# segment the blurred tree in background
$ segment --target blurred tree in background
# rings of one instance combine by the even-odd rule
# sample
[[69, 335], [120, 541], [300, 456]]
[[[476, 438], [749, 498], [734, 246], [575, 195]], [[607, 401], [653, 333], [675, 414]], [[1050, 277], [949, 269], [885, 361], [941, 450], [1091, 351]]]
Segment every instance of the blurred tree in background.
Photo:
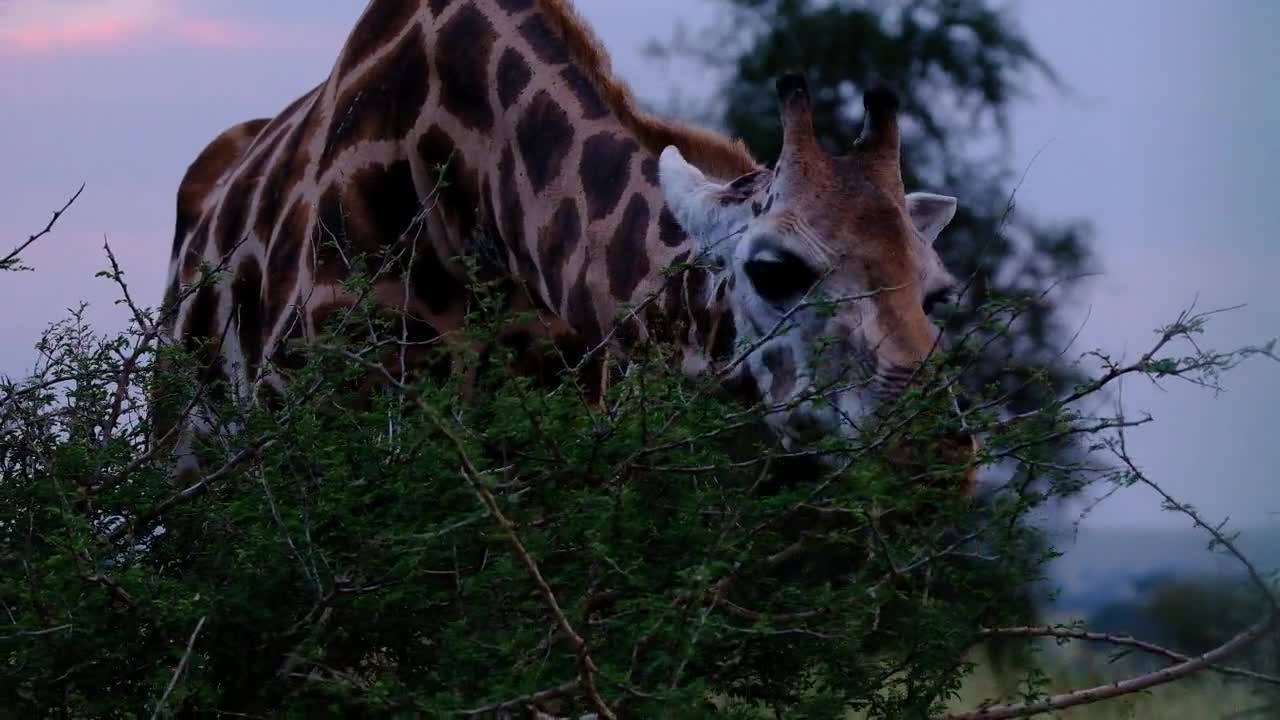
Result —
[[[1043, 405], [1080, 378], [1062, 354], [1068, 338], [1061, 305], [1080, 277], [1091, 270], [1090, 228], [1082, 221], [1051, 222], [1011, 213], [1013, 196], [1025, 168], [1012, 166], [1008, 144], [1011, 105], [1041, 79], [1058, 88], [1059, 81], [1008, 12], [982, 0], [914, 0], [906, 3], [871, 0], [720, 0], [730, 18], [694, 38], [683, 33], [653, 49], [659, 54], [691, 58], [723, 72], [724, 84], [709, 118], [744, 140], [761, 161], [772, 163], [779, 153], [782, 134], [771, 85], [782, 71], [799, 70], [807, 74], [813, 93], [815, 123], [821, 140], [835, 153], [851, 146], [862, 125], [861, 92], [876, 80], [886, 82], [901, 94], [903, 113], [903, 172], [907, 188], [957, 195], [960, 211], [939, 242], [939, 250], [951, 271], [968, 286], [945, 321], [950, 333], [976, 332], [983, 341], [964, 376], [971, 387], [998, 388], [1011, 412], [1026, 412]], [[1022, 304], [1017, 321], [1007, 334], [982, 325], [977, 309], [993, 301]], [[1027, 382], [1034, 375], [1048, 382]]]

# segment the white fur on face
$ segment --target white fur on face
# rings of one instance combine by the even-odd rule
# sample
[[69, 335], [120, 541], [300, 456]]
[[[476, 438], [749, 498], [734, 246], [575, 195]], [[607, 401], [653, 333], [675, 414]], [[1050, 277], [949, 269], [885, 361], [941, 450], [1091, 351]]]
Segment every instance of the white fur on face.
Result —
[[733, 250], [730, 238], [740, 233], [752, 215], [749, 204], [738, 203], [724, 204], [720, 199], [731, 193], [728, 184], [720, 184], [709, 179], [697, 168], [687, 162], [677, 148], [668, 145], [661, 154], [659, 160], [659, 177], [665, 200], [681, 226], [694, 239], [695, 253], [713, 255], [725, 260]]
[[[687, 162], [677, 148], [667, 147], [661, 155], [659, 165], [660, 182], [666, 201], [679, 223], [692, 238], [696, 255], [717, 260], [714, 286], [734, 275], [730, 304], [737, 333], [737, 352], [750, 351], [745, 358], [735, 357], [754, 380], [768, 408], [775, 409], [766, 419], [788, 450], [825, 435], [837, 434], [852, 439], [860, 433], [859, 426], [876, 408], [877, 398], [872, 389], [884, 337], [879, 331], [874, 303], [867, 299], [839, 303], [839, 299], [868, 293], [850, 278], [828, 275], [812, 289], [804, 302], [784, 308], [765, 300], [744, 271], [751, 260], [777, 260], [777, 249], [805, 259], [813, 259], [812, 248], [800, 247], [798, 240], [767, 231], [773, 217], [786, 203], [777, 197], [771, 212], [758, 217], [751, 207], [762, 203], [769, 184], [761, 182], [754, 197], [743, 197], [740, 189], [711, 179]], [[926, 293], [953, 282], [931, 245], [956, 213], [956, 198], [928, 193], [913, 193], [907, 196], [907, 210], [920, 240], [912, 255], [920, 266], [917, 274]], [[837, 300], [834, 312], [822, 307], [821, 300]], [[767, 235], [768, 243], [757, 241]]]

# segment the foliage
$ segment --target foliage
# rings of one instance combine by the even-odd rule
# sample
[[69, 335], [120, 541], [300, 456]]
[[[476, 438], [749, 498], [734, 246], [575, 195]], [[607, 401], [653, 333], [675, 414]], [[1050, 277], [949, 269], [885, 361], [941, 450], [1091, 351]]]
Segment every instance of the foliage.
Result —
[[[1258, 349], [1216, 355], [1195, 345], [1205, 316], [1189, 314], [1161, 332], [1157, 347], [1133, 364], [1108, 361], [1094, 379], [1059, 359], [1060, 322], [1045, 287], [1088, 267], [1081, 225], [1047, 226], [1008, 215], [1013, 175], [1005, 163], [977, 156], [984, 124], [1001, 125], [1009, 102], [1044, 65], [1003, 16], [972, 0], [884, 5], [778, 0], [725, 0], [743, 14], [749, 32], [704, 46], [730, 49], [727, 124], [767, 159], [776, 151], [773, 107], [758, 108], [779, 68], [800, 67], [811, 76], [824, 141], [839, 147], [855, 134], [857, 90], [878, 74], [903, 90], [909, 124], [904, 157], [909, 185], [961, 195], [961, 213], [941, 249], [969, 289], [947, 320], [955, 346], [922, 374], [923, 382], [854, 442], [829, 441], [824, 451], [849, 462], [831, 474], [755, 435], [762, 411], [723, 398], [713, 377], [695, 381], [675, 373], [666, 348], [648, 347], [614, 364], [606, 395], [597, 401], [571, 372], [546, 385], [510, 372], [512, 349], [494, 341], [510, 321], [495, 287], [478, 285], [464, 341], [418, 349], [422, 366], [468, 371], [403, 379], [381, 363], [403, 349], [395, 322], [362, 303], [335, 317], [327, 335], [306, 347], [282, 397], [260, 405], [210, 385], [182, 349], [158, 344], [165, 313], [130, 306], [134, 322], [124, 334], [99, 336], [76, 313], [44, 334], [34, 375], [0, 385], [0, 713], [19, 717], [438, 717], [555, 715], [694, 718], [922, 718], [956, 707], [973, 646], [1017, 619], [1021, 590], [1042, 575], [1052, 552], [1025, 519], [1036, 507], [1100, 479], [1118, 484], [1146, 481], [1132, 464], [1115, 473], [1063, 458], [1062, 445], [1123, 454], [1122, 430], [1146, 420], [1087, 414], [1077, 408], [1127, 376], [1183, 377], [1205, 383]], [[967, 379], [964, 423], [985, 439], [979, 464], [1013, 471], [982, 503], [959, 498], [946, 460], [919, 456], [928, 441], [955, 429], [946, 390], [953, 376]], [[167, 434], [147, 402], [172, 414], [209, 404], [225, 428], [202, 443], [206, 472], [183, 487], [167, 475]], [[1030, 662], [1010, 702], [1036, 703], [1059, 689]], [[887, 462], [891, 447], [915, 449], [914, 469]], [[0, 260], [0, 270], [19, 268], [19, 252], [54, 224]], [[1259, 611], [1277, 615], [1274, 594], [1264, 584]], [[371, 281], [355, 278], [350, 289], [363, 298]], [[113, 258], [107, 277], [126, 287]], [[1033, 714], [1025, 704], [1000, 717]]]
[[[951, 426], [947, 379], [973, 357], [965, 341], [892, 410], [855, 441], [831, 441], [823, 450], [851, 461], [839, 472], [821, 473], [804, 453], [783, 454], [770, 442], [743, 443], [762, 412], [722, 398], [713, 377], [694, 381], [674, 372], [664, 347], [643, 348], [616, 369], [605, 397], [594, 401], [570, 372], [546, 387], [510, 371], [512, 349], [493, 341], [510, 322], [496, 287], [477, 282], [466, 340], [427, 348], [424, 365], [469, 368], [471, 372], [402, 380], [381, 362], [401, 349], [399, 325], [364, 302], [336, 315], [327, 335], [308, 346], [283, 398], [257, 404], [214, 389], [180, 348], [156, 344], [164, 318], [132, 304], [134, 325], [122, 336], [96, 336], [77, 313], [44, 334], [35, 376], [0, 386], [0, 702], [17, 717], [247, 716], [521, 716], [534, 707], [563, 716], [689, 717], [921, 717], [940, 712], [961, 686], [981, 627], [1013, 622], [1010, 597], [1039, 575], [1051, 554], [1024, 517], [1049, 497], [1083, 483], [1080, 469], [1048, 462], [1054, 441], [1077, 434], [1100, 439], [1132, 421], [1080, 416], [1070, 405], [1140, 367], [1118, 367], [1047, 409], [1009, 419], [996, 412], [999, 396], [974, 396], [964, 421], [986, 437], [981, 463], [1012, 462], [1050, 480], [1040, 492], [1014, 482], [982, 505], [961, 498], [952, 484], [959, 468], [920, 456], [909, 471], [886, 460], [889, 446], [923, 448]], [[164, 431], [150, 426], [147, 399], [182, 410], [199, 396], [231, 431], [213, 433], [202, 445], [206, 471], [192, 485], [175, 487], [166, 472]], [[1197, 354], [1158, 365], [1160, 373], [1208, 372], [1238, 357]], [[1007, 326], [1022, 308], [1007, 303], [988, 310], [986, 326]], [[349, 289], [364, 297], [371, 282], [356, 279]], [[105, 276], [126, 287], [115, 261]]]

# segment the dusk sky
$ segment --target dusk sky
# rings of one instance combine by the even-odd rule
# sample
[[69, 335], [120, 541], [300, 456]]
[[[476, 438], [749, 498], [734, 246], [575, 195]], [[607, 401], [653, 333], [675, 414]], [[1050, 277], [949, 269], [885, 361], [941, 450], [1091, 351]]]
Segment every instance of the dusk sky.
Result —
[[[1151, 344], [1156, 329], [1197, 297], [1200, 309], [1247, 304], [1215, 321], [1203, 344], [1223, 349], [1280, 336], [1280, 295], [1273, 278], [1280, 265], [1280, 128], [1280, 86], [1273, 78], [1280, 56], [1274, 33], [1280, 25], [1280, 4], [1264, 0], [1219, 2], [1194, 0], [1024, 0], [1010, 5], [1040, 52], [1054, 65], [1073, 92], [1040, 88], [1013, 113], [1013, 167], [1030, 167], [1018, 207], [1045, 219], [1087, 219], [1093, 223], [1103, 274], [1078, 295], [1072, 317], [1085, 325], [1069, 356], [1096, 348], [1132, 359]], [[105, 263], [100, 245], [109, 238], [130, 279], [135, 297], [158, 304], [171, 241], [176, 185], [189, 162], [221, 129], [245, 119], [270, 116], [324, 77], [366, 0], [0, 0], [0, 250], [5, 252], [40, 227], [83, 181], [86, 193], [53, 234], [25, 257], [39, 272], [0, 277], [0, 373], [19, 374], [30, 365], [39, 331], [81, 299], [95, 304], [91, 315], [104, 331], [120, 327], [123, 316], [108, 281], [92, 277]], [[1152, 412], [1158, 422], [1132, 432], [1130, 448], [1154, 477], [1216, 521], [1230, 515], [1235, 526], [1280, 525], [1280, 365], [1256, 360], [1227, 375], [1221, 396], [1177, 382], [1158, 388], [1135, 380], [1124, 387], [1127, 410]], [[642, 97], [661, 105], [675, 92], [703, 99], [714, 89], [708, 74], [653, 61], [641, 51], [648, 39], [668, 37], [677, 21], [696, 29], [717, 20], [714, 0], [576, 0], [613, 54], [615, 68]], [[1182, 526], [1186, 521], [1161, 512], [1151, 492], [1135, 487], [1116, 496], [1088, 521], [1099, 526]], [[919, 188], [956, 195], [964, 204], [965, 188]]]

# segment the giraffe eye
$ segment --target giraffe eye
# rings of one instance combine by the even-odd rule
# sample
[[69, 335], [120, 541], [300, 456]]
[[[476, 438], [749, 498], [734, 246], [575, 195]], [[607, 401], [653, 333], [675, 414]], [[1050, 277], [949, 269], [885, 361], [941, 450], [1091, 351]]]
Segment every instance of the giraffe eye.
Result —
[[745, 264], [744, 271], [758, 294], [769, 303], [780, 305], [797, 300], [814, 285], [817, 279], [817, 275], [808, 264], [790, 252], [774, 250], [759, 253]]
[[923, 302], [923, 309], [926, 314], [931, 314], [938, 306], [949, 304], [952, 300], [952, 288], [943, 288], [929, 293], [925, 298]]

